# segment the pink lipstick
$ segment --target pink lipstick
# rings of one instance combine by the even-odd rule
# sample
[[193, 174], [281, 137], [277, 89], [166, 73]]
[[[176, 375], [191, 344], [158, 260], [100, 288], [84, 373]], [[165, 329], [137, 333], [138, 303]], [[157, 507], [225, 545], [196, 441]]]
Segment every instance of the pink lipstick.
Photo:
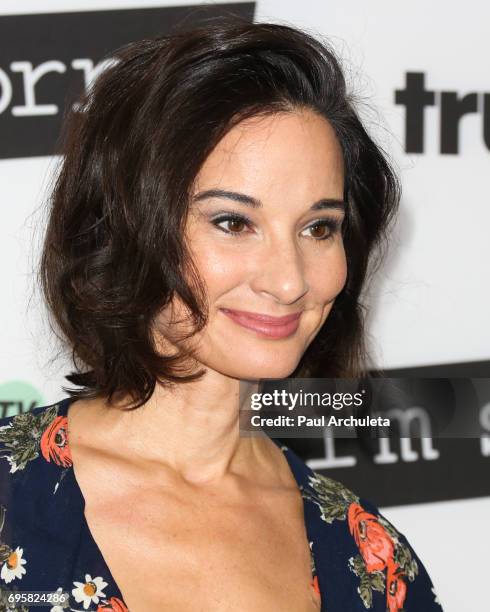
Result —
[[298, 312], [293, 314], [280, 317], [277, 317], [264, 314], [238, 310], [222, 308], [221, 311], [238, 324], [257, 333], [262, 336], [279, 339], [287, 337], [291, 335], [297, 330], [302, 312]]

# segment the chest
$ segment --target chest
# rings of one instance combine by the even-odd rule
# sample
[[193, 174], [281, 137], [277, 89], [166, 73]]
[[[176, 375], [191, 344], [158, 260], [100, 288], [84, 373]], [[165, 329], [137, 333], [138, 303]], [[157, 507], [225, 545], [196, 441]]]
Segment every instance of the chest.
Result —
[[110, 488], [110, 495], [99, 485], [87, 482], [80, 485], [86, 501], [85, 516], [92, 535], [131, 612], [163, 609], [167, 612], [198, 610], [204, 612], [245, 611], [264, 612], [277, 609], [286, 612], [318, 612], [320, 608], [319, 598], [311, 587], [311, 559], [303, 518], [302, 502], [298, 492], [273, 490], [267, 492], [251, 489], [237, 501], [236, 496], [183, 495], [179, 490], [158, 490], [143, 483], [130, 493], [126, 487]]

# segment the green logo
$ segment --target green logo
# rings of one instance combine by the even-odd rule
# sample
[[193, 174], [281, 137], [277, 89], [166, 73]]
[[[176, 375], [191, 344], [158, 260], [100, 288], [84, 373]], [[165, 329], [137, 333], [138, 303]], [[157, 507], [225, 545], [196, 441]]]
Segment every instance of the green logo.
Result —
[[44, 398], [37, 388], [27, 382], [18, 380], [16, 381], [9, 381], [0, 385], [0, 418], [13, 416], [27, 412], [33, 408], [44, 404]]

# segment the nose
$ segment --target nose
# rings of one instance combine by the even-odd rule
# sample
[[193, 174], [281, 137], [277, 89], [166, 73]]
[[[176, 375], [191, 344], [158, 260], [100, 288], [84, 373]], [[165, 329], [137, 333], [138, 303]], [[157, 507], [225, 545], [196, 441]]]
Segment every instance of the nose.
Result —
[[261, 255], [256, 261], [256, 269], [251, 282], [251, 287], [254, 292], [271, 297], [277, 302], [285, 305], [293, 304], [302, 298], [308, 291], [309, 287], [305, 277], [305, 268], [302, 254], [299, 248], [293, 241], [278, 240], [271, 242], [268, 246], [263, 248]]

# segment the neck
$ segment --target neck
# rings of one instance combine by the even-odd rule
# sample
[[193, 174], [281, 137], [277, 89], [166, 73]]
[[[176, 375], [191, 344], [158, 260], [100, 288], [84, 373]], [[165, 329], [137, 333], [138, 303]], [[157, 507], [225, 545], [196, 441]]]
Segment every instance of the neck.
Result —
[[265, 435], [241, 436], [239, 428], [241, 409], [249, 395], [257, 390], [259, 384], [254, 381], [246, 382], [224, 376], [209, 369], [200, 381], [183, 384], [171, 391], [157, 384], [151, 397], [143, 406], [131, 411], [99, 401], [93, 415], [97, 420], [97, 426], [86, 430], [99, 431], [107, 443], [117, 441], [117, 453], [152, 466], [161, 472], [169, 472], [173, 476], [195, 485], [213, 484], [230, 475], [252, 477], [262, 468], [270, 464], [270, 443]]

